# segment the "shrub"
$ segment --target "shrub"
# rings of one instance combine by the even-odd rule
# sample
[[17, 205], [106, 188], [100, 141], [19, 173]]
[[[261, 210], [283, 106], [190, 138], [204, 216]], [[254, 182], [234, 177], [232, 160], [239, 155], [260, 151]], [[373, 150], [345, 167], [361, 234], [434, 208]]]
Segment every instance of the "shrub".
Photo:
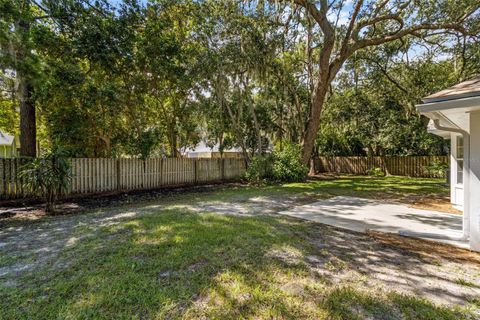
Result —
[[431, 175], [435, 176], [436, 177], [444, 177], [446, 176], [446, 172], [450, 166], [446, 163], [438, 160], [433, 160], [429, 165], [425, 166], [425, 170]]
[[307, 166], [302, 163], [300, 155], [300, 148], [297, 146], [292, 144], [288, 144], [280, 151], [274, 151], [273, 174], [274, 180], [288, 182], [303, 181], [307, 176], [309, 170]]
[[259, 183], [267, 181], [270, 181], [274, 179], [273, 172], [273, 167], [274, 157], [272, 154], [255, 156], [250, 163], [247, 169], [245, 174], [245, 178], [250, 182]]
[[368, 170], [367, 171], [367, 175], [371, 176], [380, 177], [386, 176], [385, 175], [385, 173], [382, 168], [378, 167], [374, 167], [376, 168], [372, 168]]
[[48, 213], [54, 212], [54, 208], [55, 202], [60, 194], [66, 192], [71, 181], [70, 164], [61, 151], [56, 150], [41, 158], [37, 158], [33, 159], [27, 164], [22, 167], [19, 174], [22, 179], [23, 188], [28, 191], [45, 199], [46, 203], [45, 211]]
[[257, 156], [253, 158], [246, 172], [245, 176], [248, 181], [256, 183], [265, 182], [288, 182], [303, 181], [307, 177], [308, 171], [308, 167], [301, 162], [299, 146], [291, 145], [286, 145], [282, 151], [276, 150], [271, 154]]

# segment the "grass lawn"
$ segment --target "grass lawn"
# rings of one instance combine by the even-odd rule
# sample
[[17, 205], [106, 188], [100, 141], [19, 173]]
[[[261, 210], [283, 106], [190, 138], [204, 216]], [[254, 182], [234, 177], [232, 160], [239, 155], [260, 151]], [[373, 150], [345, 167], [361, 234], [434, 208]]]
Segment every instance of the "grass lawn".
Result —
[[42, 218], [30, 221], [15, 219], [0, 222], [0, 319], [172, 319], [234, 319], [239, 318], [280, 319], [477, 319], [480, 315], [480, 257], [469, 252], [427, 242], [377, 234], [363, 234], [341, 230], [319, 224], [276, 215], [278, 210], [317, 199], [340, 195], [396, 199], [402, 200], [412, 197], [445, 197], [448, 191], [440, 180], [432, 179], [343, 177], [333, 180], [315, 180], [303, 183], [261, 187], [230, 187], [201, 192], [190, 192], [134, 201], [123, 200], [118, 206], [89, 211], [81, 214]]

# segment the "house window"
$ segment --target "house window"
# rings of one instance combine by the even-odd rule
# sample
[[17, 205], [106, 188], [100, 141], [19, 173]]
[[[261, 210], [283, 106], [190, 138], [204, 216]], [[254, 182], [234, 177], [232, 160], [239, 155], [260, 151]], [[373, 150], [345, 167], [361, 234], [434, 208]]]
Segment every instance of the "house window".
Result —
[[456, 143], [456, 149], [457, 169], [457, 173], [456, 171], [457, 177], [457, 184], [463, 184], [463, 176], [464, 156], [464, 150], [463, 137], [461, 136], [457, 136]]

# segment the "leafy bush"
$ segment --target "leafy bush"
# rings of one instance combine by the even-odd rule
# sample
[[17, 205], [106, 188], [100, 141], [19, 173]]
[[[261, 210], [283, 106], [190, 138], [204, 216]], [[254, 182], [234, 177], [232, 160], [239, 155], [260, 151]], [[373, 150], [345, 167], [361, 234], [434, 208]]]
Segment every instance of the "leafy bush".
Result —
[[307, 176], [309, 170], [307, 166], [302, 163], [300, 155], [300, 148], [297, 146], [292, 144], [288, 144], [280, 151], [274, 152], [273, 173], [275, 180], [288, 182], [303, 181]]
[[275, 150], [272, 154], [256, 156], [250, 163], [245, 176], [248, 181], [257, 183], [262, 182], [288, 182], [303, 181], [307, 177], [308, 171], [308, 167], [301, 162], [300, 153], [300, 147], [293, 145], [287, 145], [281, 150]]
[[22, 167], [19, 174], [22, 179], [23, 188], [28, 191], [45, 199], [46, 203], [45, 211], [49, 213], [54, 212], [54, 206], [58, 196], [67, 191], [69, 185], [71, 180], [70, 168], [70, 164], [61, 151], [56, 150], [41, 158], [37, 158], [33, 159], [27, 164]]
[[430, 174], [437, 177], [445, 177], [447, 169], [450, 167], [447, 163], [437, 160], [435, 160], [425, 167], [425, 170]]
[[372, 168], [368, 170], [367, 171], [367, 175], [371, 176], [380, 177], [386, 176], [385, 175], [385, 173], [382, 168], [378, 167], [374, 167], [376, 168]]
[[274, 157], [271, 153], [266, 155], [260, 155], [253, 158], [249, 165], [247, 170], [245, 174], [245, 178], [250, 182], [258, 183], [266, 181], [270, 181], [274, 179], [273, 171], [273, 167]]

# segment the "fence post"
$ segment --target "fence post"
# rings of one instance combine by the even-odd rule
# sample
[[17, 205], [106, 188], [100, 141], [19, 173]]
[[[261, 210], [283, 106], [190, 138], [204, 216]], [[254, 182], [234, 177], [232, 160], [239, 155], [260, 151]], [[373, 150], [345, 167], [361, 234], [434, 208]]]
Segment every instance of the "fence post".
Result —
[[3, 158], [2, 160], [3, 164], [3, 192], [5, 196], [6, 199], [7, 197], [8, 199], [9, 195], [7, 188], [7, 171], [6, 167], [7, 163], [7, 159]]
[[23, 184], [21, 183], [21, 179], [19, 176], [20, 171], [22, 167], [21, 160], [22, 159], [16, 158], [15, 159], [17, 171], [16, 174], [16, 180], [17, 190], [19, 194], [19, 196], [23, 198], [24, 197]]
[[225, 179], [225, 158], [221, 158], [221, 181], [224, 181]]
[[141, 181], [141, 189], [145, 189], [146, 173], [146, 161], [145, 159], [141, 159], [142, 168]]
[[194, 184], [198, 184], [198, 159], [194, 159]]
[[116, 191], [118, 191], [120, 190], [121, 182], [121, 175], [120, 164], [120, 160], [121, 159], [117, 158], [115, 164], [116, 162]]
[[164, 160], [163, 156], [160, 160], [160, 186], [163, 186], [164, 182], [165, 178], [164, 180]]

